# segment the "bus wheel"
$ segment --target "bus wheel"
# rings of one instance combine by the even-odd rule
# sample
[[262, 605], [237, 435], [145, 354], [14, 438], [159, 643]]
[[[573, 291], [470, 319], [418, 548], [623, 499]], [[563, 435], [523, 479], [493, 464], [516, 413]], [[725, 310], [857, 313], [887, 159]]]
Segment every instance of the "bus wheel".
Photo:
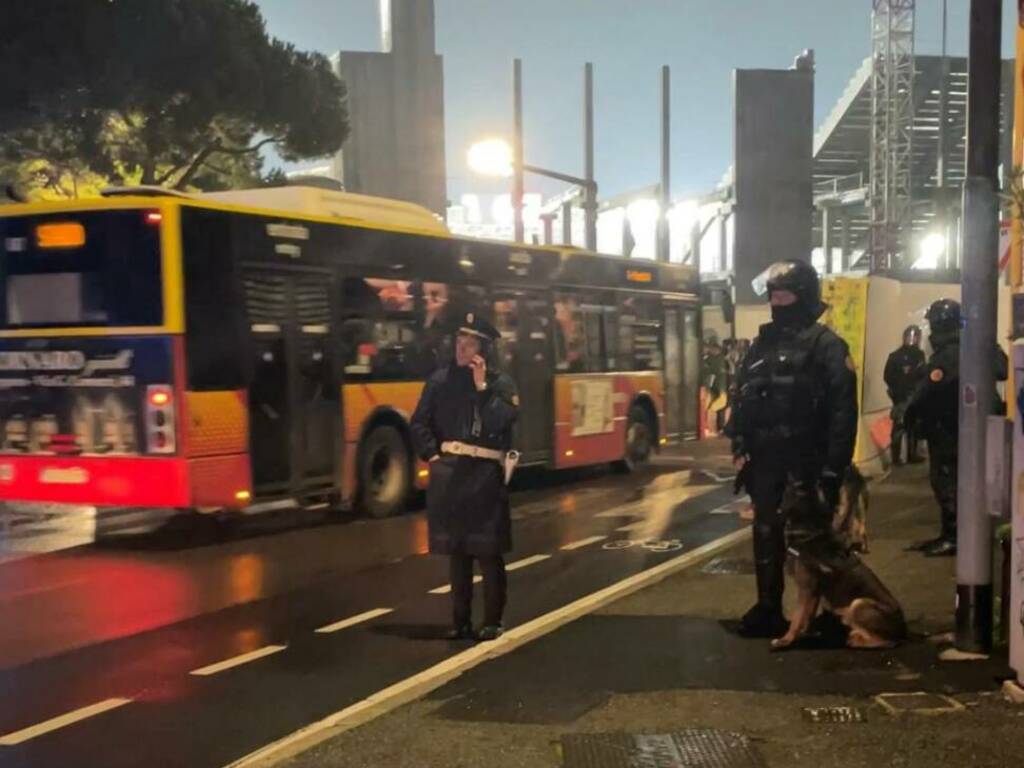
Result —
[[649, 463], [651, 455], [654, 449], [654, 431], [647, 413], [642, 406], [633, 406], [628, 414], [625, 451], [623, 459], [616, 463], [617, 468], [626, 472], [632, 472]]
[[411, 460], [404, 438], [396, 428], [389, 426], [380, 426], [373, 430], [364, 441], [360, 452], [359, 471], [360, 505], [367, 514], [374, 518], [384, 518], [403, 512], [410, 492]]

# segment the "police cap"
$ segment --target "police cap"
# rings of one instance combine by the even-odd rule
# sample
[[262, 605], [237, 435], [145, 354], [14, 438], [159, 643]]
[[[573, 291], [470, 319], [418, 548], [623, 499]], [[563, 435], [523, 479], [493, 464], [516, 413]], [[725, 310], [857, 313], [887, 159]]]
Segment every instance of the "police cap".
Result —
[[457, 329], [457, 333], [474, 336], [489, 342], [492, 342], [500, 337], [498, 330], [488, 321], [476, 312], [471, 311], [464, 314], [459, 320]]

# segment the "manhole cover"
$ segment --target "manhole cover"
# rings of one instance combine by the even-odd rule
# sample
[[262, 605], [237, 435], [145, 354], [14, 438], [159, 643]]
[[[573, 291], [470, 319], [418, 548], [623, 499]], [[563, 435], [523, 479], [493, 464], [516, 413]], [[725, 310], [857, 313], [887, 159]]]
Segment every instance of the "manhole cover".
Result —
[[701, 573], [716, 575], [748, 575], [754, 573], [754, 564], [752, 560], [748, 558], [716, 557], [710, 561], [701, 568]]
[[830, 707], [811, 707], [802, 709], [803, 716], [806, 721], [814, 723], [832, 724], [845, 723], [866, 723], [866, 717], [861, 709], [848, 706], [832, 706]]
[[940, 694], [919, 692], [917, 693], [888, 693], [876, 695], [875, 699], [880, 705], [892, 714], [906, 713], [923, 714], [939, 714], [964, 710], [964, 706], [950, 697]]
[[765, 768], [765, 763], [748, 738], [740, 734], [710, 729], [689, 729], [667, 734], [572, 734], [561, 737], [565, 768]]

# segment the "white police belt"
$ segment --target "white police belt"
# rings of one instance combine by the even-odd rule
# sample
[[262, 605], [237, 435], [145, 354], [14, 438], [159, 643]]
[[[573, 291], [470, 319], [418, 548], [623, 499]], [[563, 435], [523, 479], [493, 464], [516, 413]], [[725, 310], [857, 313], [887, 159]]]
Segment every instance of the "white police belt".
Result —
[[468, 456], [476, 458], [494, 460], [499, 462], [503, 462], [505, 458], [505, 452], [500, 450], [486, 448], [457, 441], [446, 441], [441, 444], [441, 452], [459, 456]]
[[468, 456], [476, 458], [496, 461], [502, 466], [505, 485], [509, 483], [521, 456], [518, 451], [510, 450], [506, 452], [465, 443], [458, 441], [446, 441], [441, 444], [442, 453], [460, 456]]

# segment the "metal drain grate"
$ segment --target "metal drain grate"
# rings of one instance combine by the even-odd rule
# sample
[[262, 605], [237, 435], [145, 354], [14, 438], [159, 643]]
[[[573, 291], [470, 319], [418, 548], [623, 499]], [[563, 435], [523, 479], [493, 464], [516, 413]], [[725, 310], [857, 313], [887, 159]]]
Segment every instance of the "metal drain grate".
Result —
[[809, 722], [825, 724], [856, 723], [863, 723], [867, 721], [863, 711], [857, 707], [843, 706], [802, 708], [803, 718]]
[[689, 729], [667, 734], [572, 734], [561, 737], [565, 768], [765, 768], [765, 763], [748, 738], [740, 734], [711, 729]]
[[748, 575], [754, 573], [754, 564], [752, 560], [748, 558], [720, 557], [716, 557], [704, 565], [701, 569], [702, 573], [714, 575]]

